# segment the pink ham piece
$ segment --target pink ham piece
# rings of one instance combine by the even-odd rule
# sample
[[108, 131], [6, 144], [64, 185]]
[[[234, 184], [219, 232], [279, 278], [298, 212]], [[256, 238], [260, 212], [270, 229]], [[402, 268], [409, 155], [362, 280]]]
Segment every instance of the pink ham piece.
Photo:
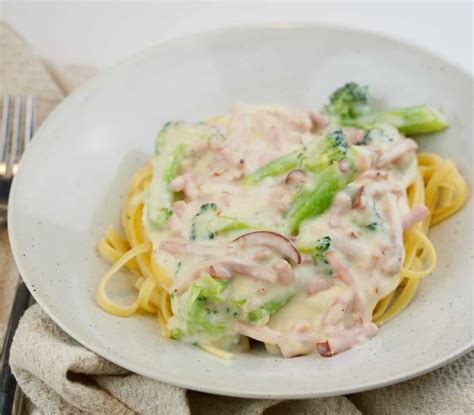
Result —
[[317, 343], [316, 347], [321, 356], [326, 357], [330, 357], [349, 349], [358, 344], [363, 342], [367, 339], [374, 336], [378, 330], [376, 324], [370, 323], [360, 329], [347, 330], [347, 333], [339, 337], [331, 338], [323, 342]]
[[188, 241], [175, 239], [177, 240], [169, 239], [171, 240], [165, 240], [160, 243], [159, 248], [165, 251], [174, 255], [186, 254], [188, 255], [209, 257], [213, 256], [229, 254], [234, 252], [231, 247], [221, 247], [214, 245], [216, 244], [210, 245], [192, 243]]
[[311, 264], [313, 263], [313, 259], [312, 255], [308, 254], [301, 254], [301, 263], [304, 264]]
[[305, 292], [308, 296], [311, 296], [328, 289], [333, 285], [333, 283], [323, 278], [318, 278], [320, 279], [316, 279], [308, 281], [304, 284], [304, 288]]
[[178, 217], [178, 218], [182, 219], [185, 215], [187, 207], [187, 203], [181, 200], [176, 202], [172, 204], [173, 211]]
[[275, 283], [278, 277], [276, 273], [272, 270], [257, 264], [254, 262], [243, 258], [226, 256], [209, 259], [200, 263], [195, 270], [187, 273], [185, 277], [175, 284], [173, 288], [172, 287], [173, 292], [183, 292], [193, 280], [198, 279], [202, 273], [208, 273], [215, 278], [220, 279], [231, 279], [234, 273], [241, 274], [248, 277], [268, 283]]
[[345, 313], [351, 302], [351, 299], [343, 298], [337, 298], [326, 312], [322, 319], [323, 326], [330, 327], [336, 325], [343, 317]]
[[272, 266], [273, 269], [277, 275], [279, 280], [283, 285], [287, 285], [291, 284], [294, 280], [294, 273], [293, 269], [289, 263], [284, 259], [280, 259], [276, 261], [275, 261]]
[[172, 214], [167, 224], [166, 225], [166, 230], [170, 232], [171, 235], [175, 237], [184, 238], [185, 234], [183, 224], [177, 215], [178, 214]]
[[330, 251], [325, 254], [325, 258], [326, 258], [330, 265], [334, 270], [336, 274], [336, 277], [338, 277], [345, 283], [350, 287], [355, 287], [356, 281], [351, 271], [348, 269], [339, 256], [335, 251]]
[[290, 193], [287, 188], [282, 186], [277, 186], [270, 196], [270, 203], [273, 204], [280, 213], [285, 213], [288, 209], [291, 199]]
[[365, 153], [359, 154], [356, 160], [356, 167], [359, 172], [364, 172], [370, 169], [372, 163], [370, 153]]
[[364, 301], [357, 281], [352, 273], [339, 256], [335, 251], [330, 251], [325, 254], [325, 258], [326, 258], [330, 265], [334, 270], [337, 278], [344, 282], [347, 286], [351, 288], [353, 292], [353, 310], [364, 314]]
[[214, 261], [214, 265], [218, 265], [225, 268], [232, 273], [236, 273], [269, 283], [274, 283], [277, 279], [277, 274], [271, 270], [267, 268], [257, 264], [252, 261], [243, 258], [233, 257], [226, 258], [219, 258]]
[[347, 214], [352, 208], [352, 200], [346, 193], [342, 191], [343, 192], [338, 192], [334, 198], [333, 204], [330, 212], [329, 221], [329, 225], [334, 228], [338, 227], [341, 222], [342, 218], [347, 215]]
[[306, 174], [303, 170], [297, 169], [294, 170], [290, 171], [286, 177], [285, 182], [285, 184], [295, 184], [300, 185], [306, 182], [308, 178]]
[[293, 243], [287, 238], [279, 233], [268, 231], [255, 231], [240, 236], [233, 240], [233, 244], [236, 245], [237, 243], [243, 246], [264, 246], [270, 248], [284, 257], [289, 259], [296, 264], [301, 264], [301, 254]]
[[205, 140], [201, 141], [197, 141], [191, 148], [190, 151], [191, 155], [197, 157], [201, 156], [206, 153], [209, 149], [209, 143]]
[[349, 128], [345, 130], [345, 135], [348, 143], [353, 145], [358, 143], [364, 139], [365, 132], [363, 130], [355, 128]]
[[402, 221], [403, 229], [405, 230], [409, 228], [415, 224], [423, 220], [428, 216], [430, 212], [426, 206], [424, 205], [418, 205], [413, 208], [410, 212], [406, 214], [402, 217]]
[[368, 246], [355, 237], [350, 239], [343, 232], [336, 230], [331, 236], [331, 242], [335, 249], [344, 254], [350, 257], [355, 258], [359, 258], [368, 254]]
[[270, 258], [271, 254], [271, 250], [270, 250], [267, 248], [263, 247], [251, 253], [250, 258], [255, 261], [264, 261]]
[[275, 150], [281, 150], [282, 142], [283, 137], [278, 129], [274, 124], [270, 128], [268, 135], [269, 136], [269, 140]]
[[184, 192], [189, 198], [193, 199], [198, 196], [199, 191], [195, 181], [193, 177], [188, 173], [186, 173], [180, 176], [179, 176], [172, 180], [169, 186], [170, 189], [175, 192]]
[[366, 199], [364, 196], [364, 192], [365, 186], [361, 186], [352, 199], [352, 209], [364, 209], [366, 206]]
[[418, 147], [417, 143], [411, 139], [407, 139], [400, 142], [392, 147], [387, 151], [381, 155], [377, 162], [377, 167], [382, 167], [397, 160], [408, 152], [416, 150]]
[[232, 274], [229, 269], [222, 265], [218, 264], [214, 264], [209, 267], [209, 274], [213, 277], [217, 279], [230, 279], [232, 278]]
[[309, 112], [305, 111], [298, 110], [282, 111], [281, 109], [276, 111], [270, 111], [271, 114], [277, 115], [280, 120], [287, 125], [291, 129], [295, 129], [301, 132], [306, 132], [310, 131], [313, 125], [313, 121], [311, 116]]
[[400, 270], [403, 251], [403, 231], [402, 220], [399, 209], [397, 197], [394, 194], [390, 193], [386, 195], [386, 199], [383, 208], [384, 215], [389, 225], [390, 225], [389, 230], [391, 246], [390, 249], [391, 253], [390, 260], [384, 264], [383, 269], [386, 273], [394, 274], [398, 273]]
[[325, 117], [317, 111], [312, 110], [308, 112], [313, 125], [313, 128], [318, 129], [322, 129], [326, 128], [329, 124], [329, 122], [326, 117]]
[[235, 273], [250, 277], [264, 282], [275, 283], [278, 277], [274, 271], [258, 264], [250, 260], [244, 258], [229, 256], [223, 256], [210, 259], [201, 263], [193, 273], [194, 278], [198, 278], [202, 272], [210, 273], [210, 274], [214, 273], [217, 278], [229, 279]]
[[302, 333], [295, 330], [288, 338], [283, 341], [278, 345], [282, 354], [285, 358], [289, 358], [302, 355], [307, 354], [311, 352], [315, 349], [315, 345], [317, 341], [317, 335], [313, 332], [308, 331]]
[[172, 191], [176, 192], [180, 192], [184, 190], [186, 186], [187, 182], [187, 175], [185, 174], [180, 176], [179, 176], [172, 180], [169, 186]]

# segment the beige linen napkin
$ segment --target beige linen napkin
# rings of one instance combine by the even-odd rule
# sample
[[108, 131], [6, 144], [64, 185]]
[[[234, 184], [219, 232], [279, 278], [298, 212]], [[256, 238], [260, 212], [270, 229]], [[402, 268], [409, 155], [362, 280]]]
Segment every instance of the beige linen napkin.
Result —
[[[29, 397], [29, 412], [41, 414], [78, 414], [87, 413], [126, 414], [141, 413], [145, 414], [240, 415], [275, 414], [296, 415], [323, 414], [327, 415], [340, 414], [410, 414], [426, 413], [435, 414], [461, 414], [474, 412], [474, 389], [473, 380], [474, 352], [443, 368], [408, 382], [376, 390], [344, 397], [287, 401], [253, 400], [222, 397], [184, 390], [133, 374], [103, 359], [82, 346], [62, 331], [36, 304], [27, 311], [21, 321], [12, 346], [10, 361], [13, 372], [25, 394]], [[95, 72], [89, 68], [45, 64], [35, 57], [24, 41], [8, 28], [0, 23], [0, 58], [1, 74], [0, 93], [36, 95], [38, 123], [74, 88]], [[12, 260], [6, 232], [2, 231], [0, 242], [0, 341], [3, 335], [17, 280], [17, 272]]]

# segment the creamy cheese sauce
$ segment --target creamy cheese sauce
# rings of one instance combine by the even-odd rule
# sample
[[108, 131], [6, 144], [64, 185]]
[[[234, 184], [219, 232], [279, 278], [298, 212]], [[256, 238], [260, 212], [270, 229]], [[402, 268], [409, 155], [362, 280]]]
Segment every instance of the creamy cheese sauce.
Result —
[[[377, 329], [371, 320], [373, 309], [379, 300], [396, 288], [403, 259], [403, 216], [409, 212], [405, 188], [414, 180], [416, 169], [416, 144], [389, 125], [381, 125], [365, 133], [351, 129], [345, 130], [345, 137], [356, 153], [350, 164], [354, 174], [348, 184], [335, 193], [328, 209], [318, 215], [303, 219], [297, 233], [288, 231], [288, 218], [298, 195], [311, 189], [320, 171], [304, 171], [299, 166], [249, 184], [248, 176], [281, 157], [313, 146], [338, 127], [329, 125], [321, 115], [311, 111], [238, 104], [231, 113], [213, 120], [210, 134], [206, 139], [177, 137], [187, 148], [176, 175], [168, 184], [174, 195], [166, 225], [159, 227], [150, 219], [150, 210], [159, 205], [157, 197], [164, 187], [160, 181], [171, 153], [165, 151], [155, 157], [153, 182], [145, 195], [144, 226], [153, 245], [155, 260], [173, 277], [172, 306], [174, 315], [168, 323], [174, 337], [190, 343], [210, 344], [230, 350], [239, 348], [241, 334], [277, 346], [286, 357], [317, 351], [324, 355], [330, 355], [349, 348], [375, 334]], [[344, 159], [333, 163], [344, 173], [349, 166]]]

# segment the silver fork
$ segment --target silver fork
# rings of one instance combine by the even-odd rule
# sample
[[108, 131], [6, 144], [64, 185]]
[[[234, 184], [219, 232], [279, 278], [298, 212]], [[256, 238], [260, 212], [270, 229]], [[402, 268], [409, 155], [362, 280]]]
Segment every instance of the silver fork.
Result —
[[[33, 135], [34, 127], [34, 99], [30, 96], [26, 98], [26, 106], [22, 97], [17, 96], [12, 100], [10, 96], [3, 96], [2, 126], [0, 140], [0, 226], [6, 222], [7, 204], [12, 180], [18, 168], [19, 162]], [[14, 403], [17, 410], [21, 410], [22, 393], [16, 393], [17, 386], [8, 362], [12, 340], [20, 319], [29, 304], [30, 295], [26, 286], [20, 279], [11, 312], [3, 346], [0, 379], [0, 414], [11, 414]], [[11, 105], [14, 109], [11, 115]], [[24, 126], [22, 134], [22, 123]]]
[[[15, 96], [13, 104], [13, 113], [11, 117], [10, 101], [12, 101], [11, 97], [7, 95], [3, 97], [2, 126], [0, 140], [0, 225], [5, 223], [6, 217], [8, 198], [12, 180], [17, 170], [21, 157], [32, 137], [34, 129], [34, 100], [32, 96], [26, 97], [26, 110], [22, 111], [24, 105], [22, 96]], [[21, 133], [22, 119], [24, 119], [24, 131], [23, 136]], [[10, 136], [10, 129], [12, 132]]]

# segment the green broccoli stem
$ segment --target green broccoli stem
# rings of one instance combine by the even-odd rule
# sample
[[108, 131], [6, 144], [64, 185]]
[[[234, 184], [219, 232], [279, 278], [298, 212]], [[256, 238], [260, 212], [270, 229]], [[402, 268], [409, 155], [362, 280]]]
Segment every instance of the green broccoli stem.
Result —
[[176, 178], [179, 170], [180, 165], [186, 153], [186, 146], [183, 144], [179, 144], [174, 150], [172, 154], [171, 159], [163, 175], [165, 182], [169, 185], [170, 182]]
[[214, 203], [206, 203], [201, 206], [199, 211], [195, 216], [191, 227], [190, 240], [203, 239], [214, 239], [219, 234], [239, 230], [252, 228], [252, 225], [241, 219], [233, 217], [221, 215], [217, 205]]
[[342, 119], [341, 122], [343, 125], [363, 128], [381, 123], [387, 123], [392, 125], [405, 134], [419, 134], [436, 132], [446, 128], [448, 124], [443, 114], [433, 107], [422, 105], [404, 108], [398, 108], [386, 110], [370, 110], [364, 113], [358, 114], [352, 119]]
[[327, 133], [324, 137], [315, 138], [314, 143], [307, 147], [284, 155], [274, 160], [263, 166], [246, 176], [245, 180], [247, 184], [254, 184], [262, 180], [267, 177], [279, 176], [297, 168], [312, 172], [319, 172], [328, 166], [334, 161], [343, 159], [348, 149], [348, 145], [342, 128]]
[[298, 233], [300, 225], [304, 220], [322, 214], [331, 205], [334, 195], [340, 190], [346, 187], [355, 175], [353, 169], [343, 173], [335, 162], [315, 176], [314, 180], [309, 189], [305, 188], [298, 192], [295, 198], [292, 202], [287, 216], [288, 229], [289, 233], [293, 235]]
[[159, 184], [160, 190], [160, 205], [150, 216], [150, 217], [154, 225], [161, 229], [165, 225], [172, 213], [171, 206], [176, 199], [176, 194], [170, 190], [169, 185], [177, 176], [180, 164], [186, 153], [186, 146], [183, 144], [179, 144], [173, 151], [169, 161], [164, 170]]
[[301, 149], [296, 151], [292, 152], [275, 159], [251, 173], [246, 176], [245, 179], [246, 184], [254, 184], [259, 182], [268, 177], [272, 177], [279, 176], [285, 173], [298, 167], [300, 163], [300, 160], [304, 153]]
[[286, 305], [293, 297], [294, 293], [293, 293], [282, 298], [271, 300], [254, 310], [249, 313], [248, 316], [249, 321], [253, 323], [257, 322], [263, 324], [267, 324], [271, 315], [278, 311]]

